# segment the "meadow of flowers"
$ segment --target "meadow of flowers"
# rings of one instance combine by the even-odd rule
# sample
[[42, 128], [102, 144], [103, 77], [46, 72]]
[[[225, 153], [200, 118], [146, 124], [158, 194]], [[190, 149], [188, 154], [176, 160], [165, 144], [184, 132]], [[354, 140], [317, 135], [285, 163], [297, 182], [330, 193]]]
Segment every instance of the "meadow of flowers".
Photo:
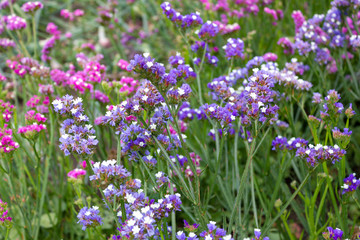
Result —
[[0, 8], [0, 239], [76, 239], [231, 240], [360, 239], [360, 127], [359, 122], [360, 82], [360, 0], [167, 0], [84, 0], [74, 1], [45, 0], [41, 1], [1, 0]]

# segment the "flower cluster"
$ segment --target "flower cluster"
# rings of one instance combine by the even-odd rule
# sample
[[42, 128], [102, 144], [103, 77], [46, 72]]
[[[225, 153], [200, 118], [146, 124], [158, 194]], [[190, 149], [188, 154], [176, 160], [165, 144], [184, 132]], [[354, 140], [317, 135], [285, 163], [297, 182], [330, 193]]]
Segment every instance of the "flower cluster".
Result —
[[11, 217], [8, 215], [7, 204], [8, 203], [4, 202], [0, 199], [0, 226], [11, 227], [12, 221], [12, 217]]
[[204, 23], [198, 12], [189, 14], [190, 15], [182, 15], [174, 9], [172, 7], [170, 3], [169, 2], [165, 2], [160, 5], [161, 9], [162, 7], [163, 12], [170, 20], [183, 28], [190, 28], [198, 26]]
[[350, 141], [350, 139], [352, 132], [348, 128], [344, 128], [343, 132], [341, 132], [341, 130], [336, 127], [333, 129], [332, 130], [333, 138], [339, 142], [340, 146], [342, 146], [344, 149], [347, 146]]
[[244, 53], [244, 43], [241, 39], [237, 38], [238, 39], [229, 38], [227, 41], [227, 43], [223, 48], [225, 52], [227, 58], [230, 59], [233, 57], [238, 57], [242, 58], [244, 56], [243, 51]]
[[84, 111], [81, 98], [74, 99], [72, 96], [67, 95], [62, 98], [55, 100], [52, 103], [55, 112], [58, 112], [60, 115], [69, 117], [64, 121], [61, 125], [60, 149], [64, 152], [67, 157], [71, 152], [75, 152], [78, 154], [92, 154], [96, 145], [98, 144], [95, 134], [94, 136], [95, 131], [90, 124], [85, 124], [90, 120], [84, 113]]
[[346, 153], [346, 151], [342, 149], [337, 145], [331, 146], [324, 146], [320, 144], [315, 145], [310, 144], [306, 147], [302, 147], [298, 148], [296, 152], [296, 156], [300, 157], [306, 160], [308, 164], [312, 166], [313, 167], [318, 164], [324, 162], [332, 162], [332, 164], [334, 164], [340, 160]]
[[96, 206], [92, 206], [94, 207], [88, 208], [86, 207], [82, 208], [77, 216], [78, 220], [79, 218], [78, 224], [79, 222], [82, 226], [83, 224], [82, 230], [86, 230], [86, 228], [91, 227], [95, 227], [102, 224], [102, 219], [100, 215], [99, 216], [100, 211], [97, 209], [100, 209]]
[[14, 15], [10, 15], [8, 16], [3, 16], [3, 20], [6, 25], [6, 28], [11, 31], [25, 29], [27, 25], [26, 20], [18, 16]]
[[2, 119], [6, 122], [9, 122], [11, 119], [13, 115], [15, 106], [8, 102], [4, 102], [4, 101], [0, 99], [0, 112], [2, 116], [1, 115]]
[[58, 29], [58, 28], [54, 23], [50, 22], [51, 23], [48, 23], [46, 30], [50, 35], [52, 35], [45, 43], [43, 49], [41, 50], [42, 56], [41, 54], [41, 59], [43, 62], [47, 62], [51, 60], [51, 58], [49, 55], [52, 48], [54, 48], [56, 41], [60, 39], [60, 35], [61, 33]]
[[262, 237], [261, 234], [261, 230], [259, 229], [254, 229], [254, 234], [255, 238], [250, 238], [252, 239], [248, 238], [244, 238], [244, 240], [270, 240], [270, 238], [268, 237]]
[[19, 148], [19, 144], [13, 140], [12, 131], [8, 126], [7, 123], [6, 125], [5, 123], [3, 128], [0, 128], [0, 153], [8, 153], [12, 152], [18, 148]]
[[4, 52], [9, 49], [12, 48], [14, 48], [16, 45], [14, 41], [7, 38], [0, 38], [0, 52]]
[[293, 150], [295, 153], [297, 149], [301, 147], [305, 147], [308, 145], [308, 141], [305, 140], [301, 138], [294, 138], [294, 137], [289, 140], [288, 141], [286, 137], [278, 136], [272, 142], [272, 150], [284, 150], [286, 149], [290, 151]]
[[67, 176], [70, 178], [76, 179], [81, 178], [81, 177], [86, 175], [86, 170], [81, 169], [77, 168], [74, 169], [68, 172]]
[[343, 235], [343, 231], [342, 230], [338, 228], [334, 229], [331, 227], [327, 227], [327, 232], [323, 232], [323, 237], [327, 240], [333, 239], [334, 240], [341, 240]]
[[60, 11], [60, 15], [65, 19], [69, 19], [70, 21], [74, 21], [75, 18], [78, 18], [84, 15], [84, 11], [80, 9], [77, 9], [72, 12], [70, 12], [70, 11], [66, 9], [63, 9]]
[[38, 10], [43, 8], [43, 4], [41, 2], [37, 1], [33, 2], [26, 2], [26, 3], [21, 6], [23, 7], [21, 7], [24, 12], [29, 13], [33, 13], [37, 11]]
[[358, 179], [355, 177], [356, 175], [357, 174], [353, 173], [351, 174], [343, 180], [344, 182], [344, 184], [340, 187], [343, 189], [342, 194], [351, 193], [355, 191], [360, 185], [360, 179]]

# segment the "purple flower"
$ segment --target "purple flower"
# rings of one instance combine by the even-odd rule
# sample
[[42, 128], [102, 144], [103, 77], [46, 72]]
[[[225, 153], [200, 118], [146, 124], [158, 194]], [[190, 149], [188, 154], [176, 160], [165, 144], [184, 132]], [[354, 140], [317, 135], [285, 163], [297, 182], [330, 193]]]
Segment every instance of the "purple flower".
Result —
[[203, 24], [199, 31], [197, 31], [197, 33], [200, 39], [204, 40], [208, 40], [216, 36], [219, 32], [219, 27], [217, 24], [210, 21], [207, 21], [207, 22]]
[[244, 55], [244, 43], [241, 39], [237, 38], [238, 39], [229, 38], [227, 41], [227, 43], [223, 48], [225, 52], [227, 58], [230, 59], [233, 57], [238, 57], [242, 58]]
[[360, 179], [356, 179], [355, 175], [357, 174], [353, 173], [351, 174], [343, 180], [345, 184], [340, 187], [343, 188], [342, 194], [351, 193], [355, 191], [360, 185]]
[[323, 232], [323, 237], [328, 240], [332, 239], [335, 240], [340, 240], [342, 239], [343, 231], [338, 228], [334, 229], [332, 227], [328, 227], [327, 230], [328, 230], [327, 232]]
[[82, 208], [77, 216], [78, 220], [79, 219], [78, 223], [79, 223], [83, 226], [82, 229], [83, 230], [85, 231], [87, 227], [95, 227], [102, 224], [102, 219], [99, 214], [101, 212], [97, 209], [100, 209], [96, 206], [92, 206], [94, 207], [88, 208], [86, 207]]

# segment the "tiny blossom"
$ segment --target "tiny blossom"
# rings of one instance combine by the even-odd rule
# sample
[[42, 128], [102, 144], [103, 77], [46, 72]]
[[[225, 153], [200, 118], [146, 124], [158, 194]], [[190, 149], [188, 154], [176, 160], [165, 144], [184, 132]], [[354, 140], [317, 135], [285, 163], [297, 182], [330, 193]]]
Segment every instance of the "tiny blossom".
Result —
[[358, 179], [355, 177], [356, 175], [357, 174], [353, 173], [351, 174], [343, 180], [344, 182], [344, 184], [340, 187], [343, 189], [342, 194], [351, 193], [355, 191], [360, 185], [360, 179]]
[[86, 228], [93, 227], [95, 227], [102, 224], [102, 219], [99, 214], [100, 212], [96, 206], [92, 206], [94, 207], [88, 208], [86, 207], [82, 208], [77, 216], [78, 220], [79, 219], [78, 223], [79, 223], [83, 226], [82, 229], [83, 230], [84, 230], [85, 232]]

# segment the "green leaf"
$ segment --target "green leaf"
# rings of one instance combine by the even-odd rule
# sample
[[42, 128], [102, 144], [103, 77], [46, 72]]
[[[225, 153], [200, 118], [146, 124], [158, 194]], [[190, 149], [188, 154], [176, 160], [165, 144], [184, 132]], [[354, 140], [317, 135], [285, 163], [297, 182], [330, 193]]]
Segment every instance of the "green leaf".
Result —
[[44, 228], [50, 228], [54, 227], [57, 223], [58, 219], [57, 218], [56, 213], [50, 212], [52, 213], [47, 214], [43, 214], [40, 219], [40, 226]]

